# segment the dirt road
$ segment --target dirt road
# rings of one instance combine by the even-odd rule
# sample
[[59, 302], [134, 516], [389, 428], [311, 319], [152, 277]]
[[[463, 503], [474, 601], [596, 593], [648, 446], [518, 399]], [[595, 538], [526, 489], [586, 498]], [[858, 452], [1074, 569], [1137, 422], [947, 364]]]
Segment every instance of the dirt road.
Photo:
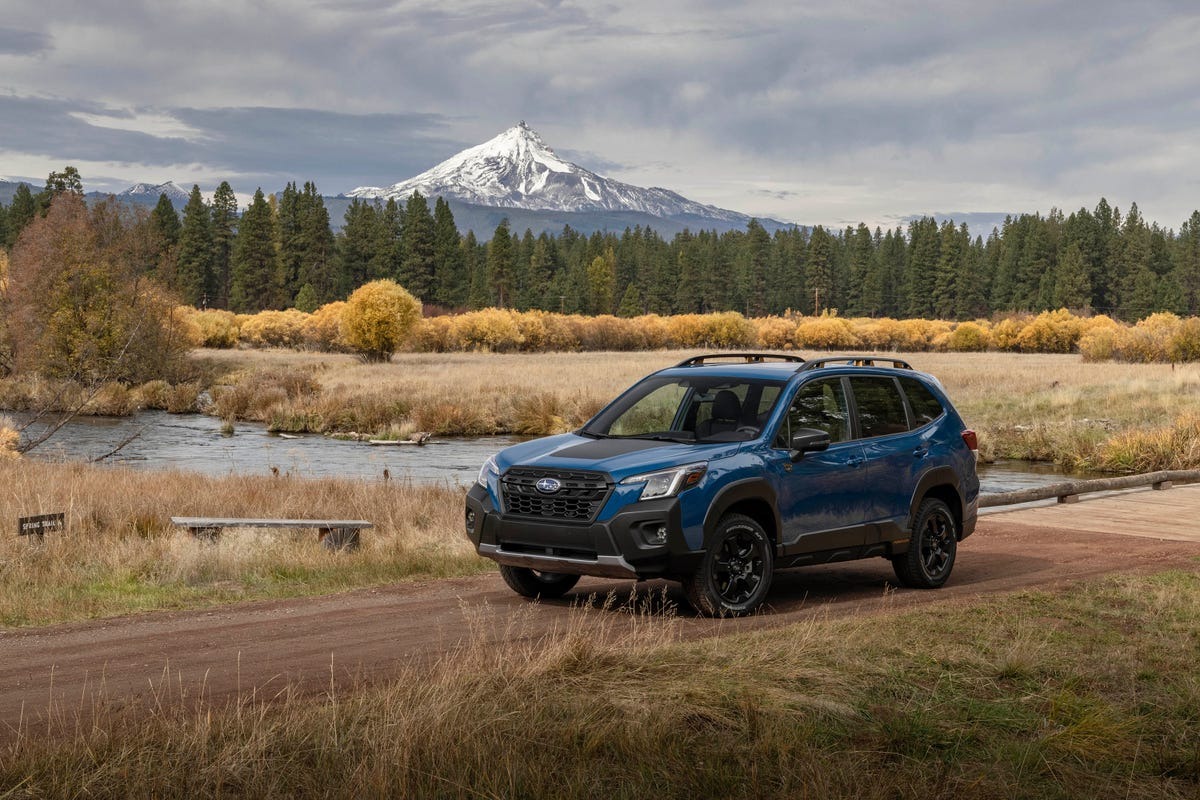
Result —
[[[467, 617], [498, 642], [513, 637], [506, 623], [519, 608], [525, 615], [523, 635], [535, 635], [563, 622], [574, 599], [612, 589], [627, 598], [635, 584], [585, 579], [566, 600], [530, 606], [510, 592], [497, 575], [399, 585], [318, 598], [244, 604], [207, 611], [156, 613], [45, 628], [0, 631], [0, 737], [10, 736], [20, 727], [33, 732], [47, 726], [47, 714], [64, 720], [82, 712], [85, 717], [97, 702], [124, 707], [205, 696], [216, 701], [251, 692], [273, 694], [289, 684], [318, 686], [359, 677], [384, 677], [406, 664], [438, 658], [467, 636]], [[1036, 511], [982, 517], [976, 534], [963, 543], [951, 582], [935, 592], [892, 589], [891, 565], [880, 559], [778, 573], [764, 614], [744, 621], [714, 621], [691, 617], [677, 588], [660, 582], [637, 584], [637, 594], [650, 595], [664, 589], [680, 604], [684, 636], [701, 636], [786, 624], [817, 615], [886, 613], [925, 605], [955, 603], [1031, 587], [1048, 587], [1108, 573], [1176, 568], [1200, 571], [1200, 542], [1163, 540], [1087, 530], [1088, 508], [1106, 501], [1080, 504], [1073, 520], [1034, 525]]]

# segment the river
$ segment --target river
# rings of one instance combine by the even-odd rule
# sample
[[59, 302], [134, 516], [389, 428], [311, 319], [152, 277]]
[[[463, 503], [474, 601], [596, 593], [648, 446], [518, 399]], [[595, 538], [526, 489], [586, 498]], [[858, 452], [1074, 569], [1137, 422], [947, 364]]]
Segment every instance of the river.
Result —
[[[77, 417], [56, 433], [54, 437], [29, 454], [39, 460], [92, 460], [113, 450], [123, 441], [134, 438], [104, 463], [149, 470], [173, 468], [215, 475], [237, 474], [266, 475], [274, 471], [304, 477], [382, 478], [386, 469], [394, 480], [470, 483], [488, 456], [520, 439], [514, 437], [444, 438], [422, 446], [378, 446], [315, 435], [286, 438], [268, 432], [263, 424], [238, 422], [232, 435], [223, 434], [220, 419], [202, 415], [174, 415], [159, 411], [147, 411], [132, 417]], [[1042, 485], [1074, 477], [1051, 465], [1009, 462], [979, 466], [983, 492], [1008, 491]], [[39, 426], [33, 425], [28, 433], [36, 436]]]

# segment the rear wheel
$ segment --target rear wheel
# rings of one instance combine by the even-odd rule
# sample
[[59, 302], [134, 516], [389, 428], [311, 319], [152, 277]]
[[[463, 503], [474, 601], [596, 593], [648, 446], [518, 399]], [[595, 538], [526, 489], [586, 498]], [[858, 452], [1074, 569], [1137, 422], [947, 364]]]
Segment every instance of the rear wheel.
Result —
[[690, 603], [699, 613], [709, 616], [739, 616], [750, 613], [760, 605], [769, 590], [773, 571], [773, 544], [760, 524], [751, 518], [740, 514], [728, 514], [719, 521], [698, 571], [683, 580], [683, 587]]
[[907, 552], [893, 557], [893, 567], [901, 584], [915, 588], [939, 588], [946, 582], [954, 565], [958, 536], [957, 524], [949, 507], [942, 501], [935, 498], [926, 498], [919, 506]]
[[561, 597], [576, 585], [580, 577], [579, 575], [537, 571], [527, 568], [501, 564], [500, 568], [501, 574], [507, 585], [517, 593], [525, 597], [533, 598], [542, 597], [550, 599]]

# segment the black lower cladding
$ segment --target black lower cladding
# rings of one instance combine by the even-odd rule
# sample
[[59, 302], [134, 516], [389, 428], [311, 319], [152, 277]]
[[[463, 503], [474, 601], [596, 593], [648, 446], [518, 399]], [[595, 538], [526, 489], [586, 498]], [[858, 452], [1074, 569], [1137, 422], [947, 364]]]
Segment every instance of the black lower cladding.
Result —
[[[674, 498], [637, 503], [608, 520], [584, 524], [554, 520], [542, 520], [502, 513], [495, 507], [486, 489], [475, 483], [466, 496], [466, 511], [474, 513], [473, 526], [468, 527], [467, 534], [477, 549], [482, 544], [497, 546], [508, 553], [583, 561], [594, 560], [599, 556], [619, 556], [624, 558], [641, 578], [686, 575], [695, 570], [702, 552], [689, 550], [683, 538], [678, 498]], [[667, 530], [667, 543], [660, 545], [651, 543], [653, 534], [665, 526]], [[574, 565], [572, 571], [588, 574], [585, 566]]]

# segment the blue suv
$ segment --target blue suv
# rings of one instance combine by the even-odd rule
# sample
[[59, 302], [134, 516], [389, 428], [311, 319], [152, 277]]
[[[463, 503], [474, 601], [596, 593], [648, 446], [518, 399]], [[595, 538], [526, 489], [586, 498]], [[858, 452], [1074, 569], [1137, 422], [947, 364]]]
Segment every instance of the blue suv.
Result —
[[578, 431], [513, 445], [487, 460], [466, 499], [465, 529], [480, 555], [497, 560], [506, 584], [525, 597], [560, 597], [584, 575], [641, 580], [658, 577], [680, 581], [694, 609], [706, 615], [741, 615], [755, 610], [768, 594], [774, 569], [878, 556], [890, 559], [902, 585], [937, 589], [950, 577], [959, 541], [974, 531], [977, 515], [976, 441], [935, 378], [893, 358], [842, 356], [813, 359], [757, 353], [701, 355], [645, 377], [612, 402]]

